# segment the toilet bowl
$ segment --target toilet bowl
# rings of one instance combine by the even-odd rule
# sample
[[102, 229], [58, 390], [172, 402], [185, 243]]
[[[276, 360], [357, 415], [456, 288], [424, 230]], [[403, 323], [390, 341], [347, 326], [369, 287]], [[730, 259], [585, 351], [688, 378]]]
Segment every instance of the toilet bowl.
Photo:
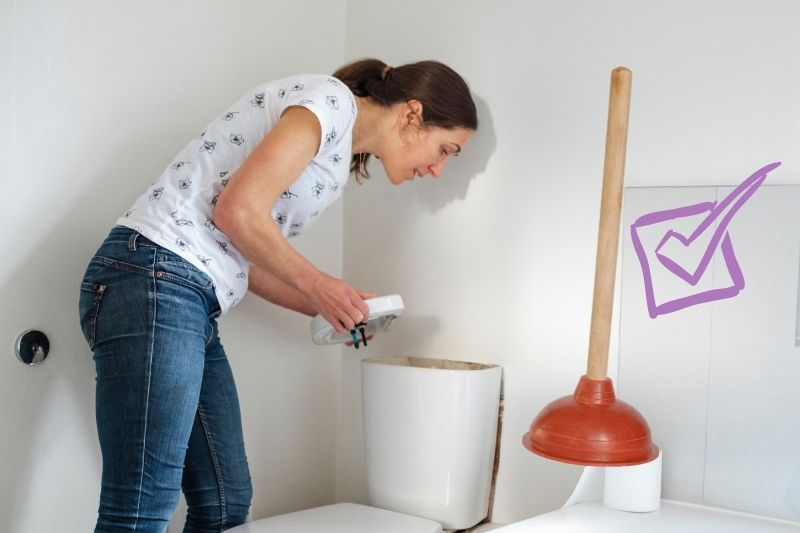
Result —
[[258, 520], [229, 530], [233, 533], [440, 533], [445, 529], [465, 529], [480, 523], [487, 516], [493, 469], [501, 382], [501, 367], [493, 365], [413, 357], [376, 357], [362, 360], [362, 409], [369, 506], [350, 503], [340, 503]]

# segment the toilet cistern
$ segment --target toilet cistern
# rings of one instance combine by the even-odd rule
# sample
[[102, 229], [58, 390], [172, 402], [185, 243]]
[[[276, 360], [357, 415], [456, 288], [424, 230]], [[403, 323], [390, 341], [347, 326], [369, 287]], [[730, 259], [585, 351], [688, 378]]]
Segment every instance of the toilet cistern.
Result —
[[368, 345], [366, 340], [378, 333], [388, 331], [404, 309], [403, 299], [398, 295], [388, 295], [369, 299], [364, 301], [370, 309], [367, 321], [357, 324], [356, 328], [346, 333], [339, 333], [334, 328], [323, 316], [317, 315], [311, 320], [311, 336], [314, 343], [319, 345], [336, 344], [348, 342], [352, 342], [355, 348], [359, 349], [359, 333], [364, 346]]

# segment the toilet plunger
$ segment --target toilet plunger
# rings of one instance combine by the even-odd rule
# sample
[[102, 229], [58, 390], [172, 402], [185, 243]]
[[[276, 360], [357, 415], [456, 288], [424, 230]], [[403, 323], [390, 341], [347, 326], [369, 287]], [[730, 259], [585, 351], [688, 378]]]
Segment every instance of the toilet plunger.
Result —
[[564, 462], [583, 465], [616, 466], [639, 464], [651, 461], [658, 456], [658, 451], [652, 442], [648, 425], [640, 413], [630, 405], [615, 398], [612, 381], [607, 376], [609, 341], [618, 245], [631, 83], [631, 71], [623, 67], [612, 70], [598, 240], [587, 374], [581, 377], [573, 395], [560, 398], [547, 405], [532, 422], [529, 433], [523, 436], [523, 445], [531, 451], [545, 457]]

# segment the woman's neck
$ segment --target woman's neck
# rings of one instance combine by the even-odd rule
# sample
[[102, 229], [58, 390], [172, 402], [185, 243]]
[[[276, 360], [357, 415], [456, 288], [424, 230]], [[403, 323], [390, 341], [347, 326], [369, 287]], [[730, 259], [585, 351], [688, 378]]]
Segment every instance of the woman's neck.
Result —
[[381, 140], [385, 135], [390, 122], [390, 114], [386, 108], [374, 103], [372, 99], [368, 97], [356, 97], [357, 114], [352, 136], [352, 154], [367, 153], [376, 155], [380, 157], [380, 148]]

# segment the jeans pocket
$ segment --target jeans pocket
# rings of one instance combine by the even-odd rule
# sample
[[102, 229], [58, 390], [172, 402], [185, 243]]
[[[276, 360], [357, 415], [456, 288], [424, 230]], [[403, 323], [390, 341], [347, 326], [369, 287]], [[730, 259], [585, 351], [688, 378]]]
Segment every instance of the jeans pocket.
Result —
[[169, 251], [162, 250], [156, 257], [155, 269], [157, 278], [195, 288], [204, 291], [211, 289], [213, 284], [209, 276], [204, 273], [192, 264], [182, 257]]
[[81, 285], [81, 291], [79, 301], [79, 314], [82, 331], [90, 349], [94, 349], [96, 338], [96, 324], [99, 313], [101, 301], [107, 289], [107, 285], [103, 284], [83, 282]]

